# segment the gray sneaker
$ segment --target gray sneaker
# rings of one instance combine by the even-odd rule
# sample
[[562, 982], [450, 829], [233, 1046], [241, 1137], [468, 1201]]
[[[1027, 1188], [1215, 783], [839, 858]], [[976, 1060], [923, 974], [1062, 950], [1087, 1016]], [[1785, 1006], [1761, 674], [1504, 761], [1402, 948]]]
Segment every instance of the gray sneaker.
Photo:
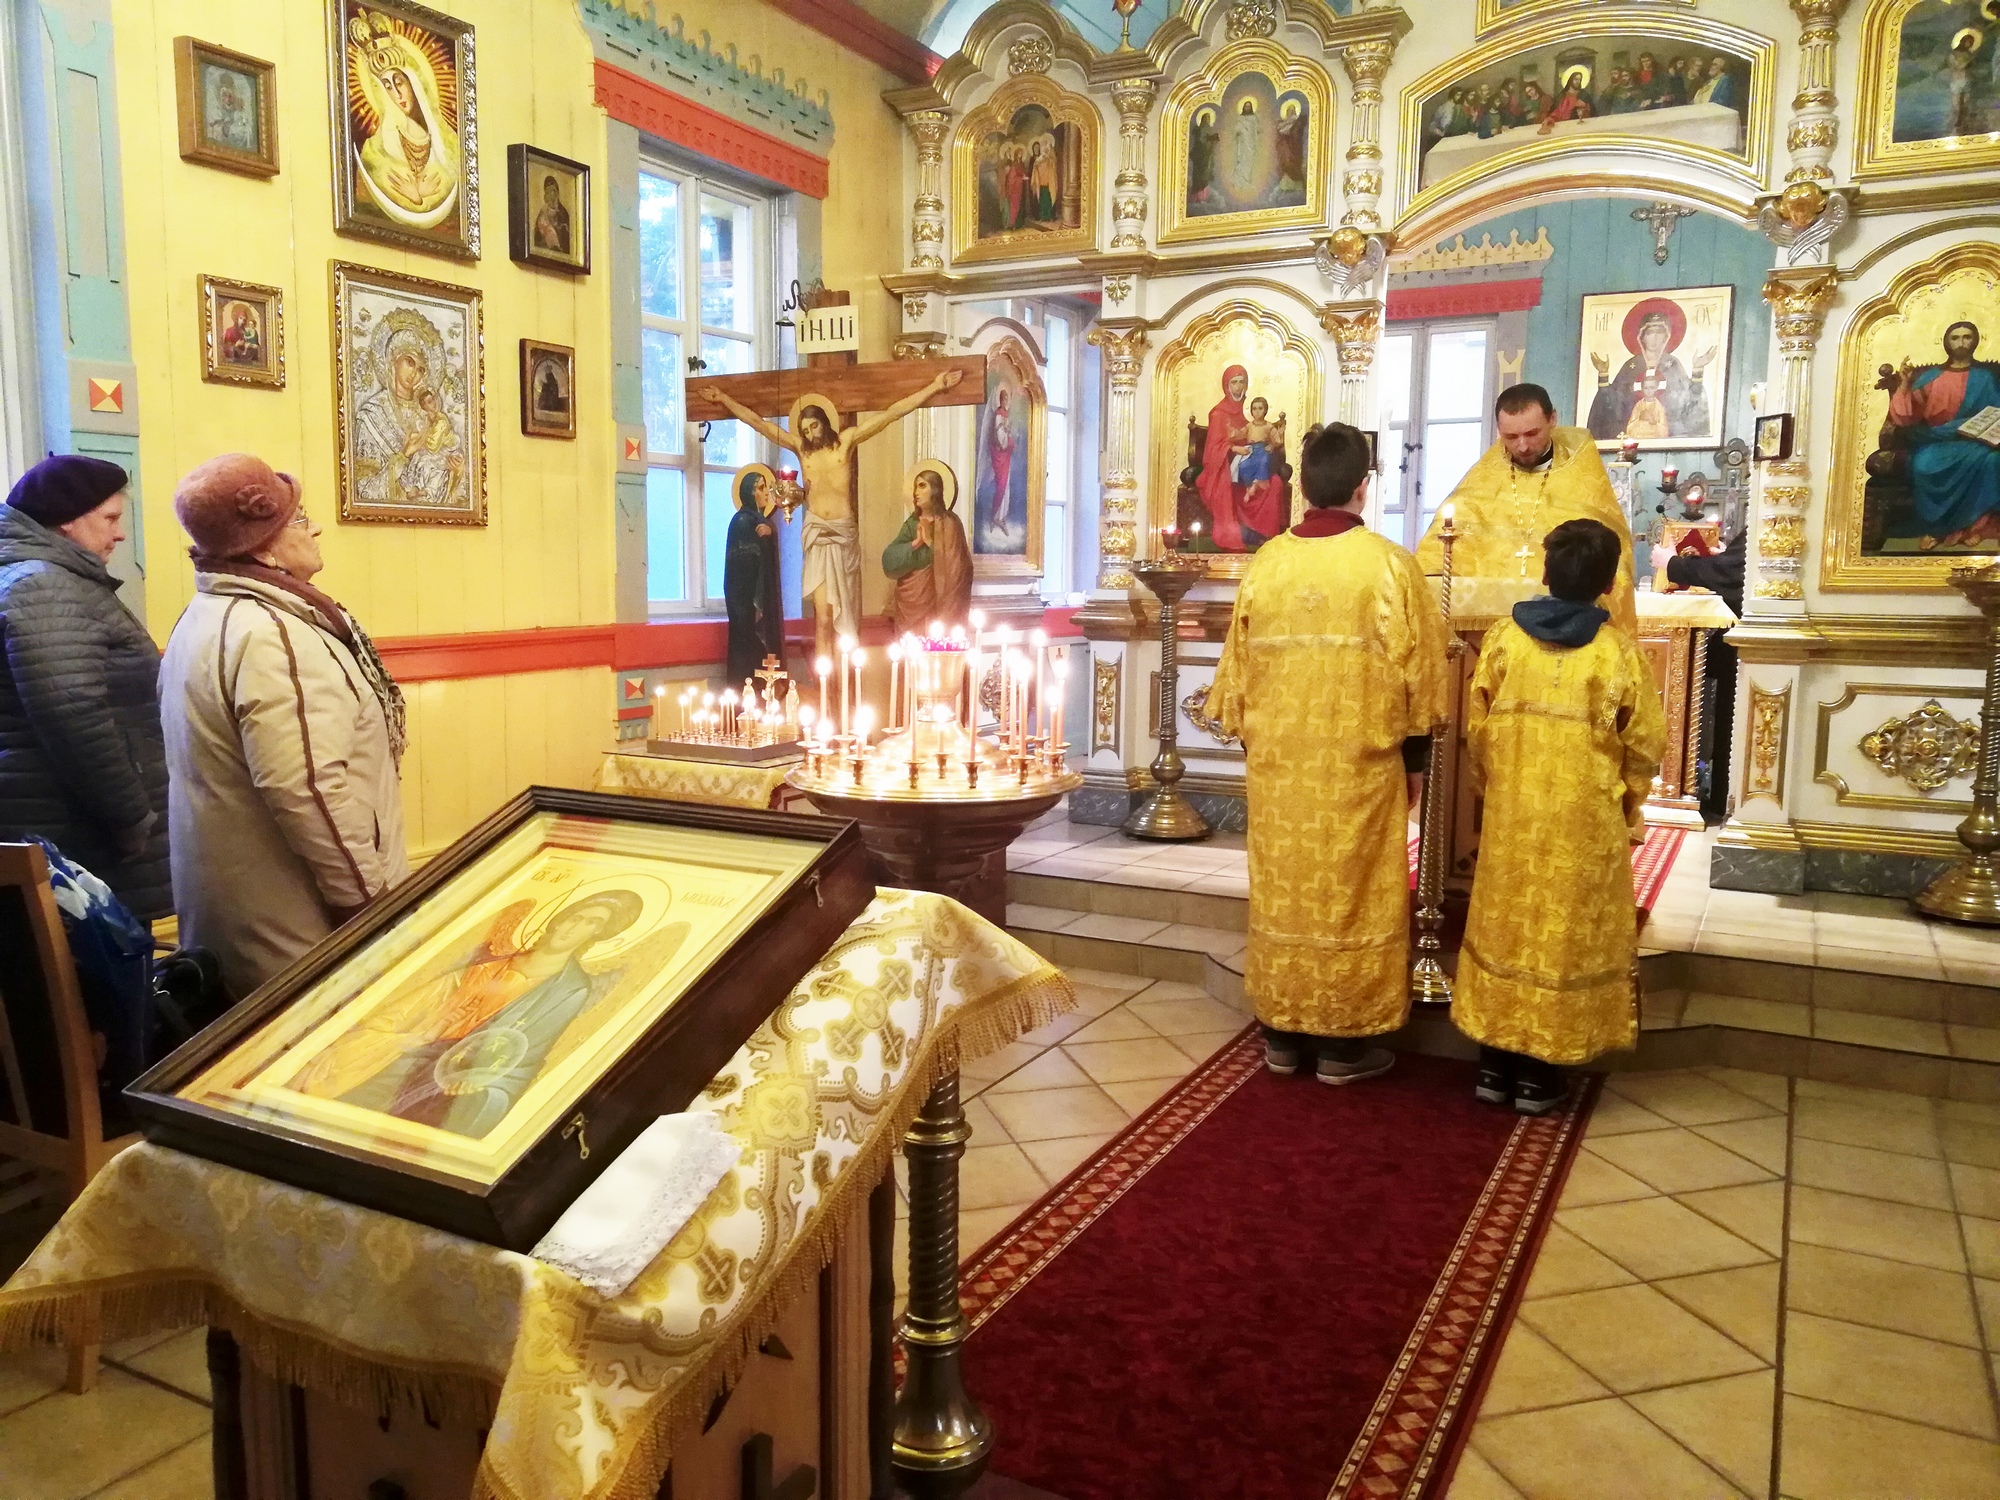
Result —
[[1366, 1049], [1357, 1061], [1343, 1062], [1323, 1054], [1317, 1060], [1317, 1076], [1320, 1082], [1337, 1086], [1344, 1085], [1382, 1075], [1393, 1067], [1396, 1055], [1389, 1049], [1382, 1046]]
[[1267, 1031], [1265, 1038], [1267, 1070], [1274, 1074], [1291, 1075], [1297, 1072], [1303, 1060], [1303, 1050], [1295, 1038]]

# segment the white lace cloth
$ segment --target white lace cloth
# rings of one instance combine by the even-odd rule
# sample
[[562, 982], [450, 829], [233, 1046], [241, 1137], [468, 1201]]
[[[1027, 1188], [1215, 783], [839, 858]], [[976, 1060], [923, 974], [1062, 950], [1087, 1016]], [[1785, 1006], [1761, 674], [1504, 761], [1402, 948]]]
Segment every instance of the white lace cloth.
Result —
[[607, 1298], [617, 1297], [646, 1269], [703, 1204], [744, 1153], [743, 1143], [722, 1128], [714, 1114], [697, 1112], [663, 1116], [653, 1122], [576, 1200], [531, 1252], [535, 1258], [570, 1274]]

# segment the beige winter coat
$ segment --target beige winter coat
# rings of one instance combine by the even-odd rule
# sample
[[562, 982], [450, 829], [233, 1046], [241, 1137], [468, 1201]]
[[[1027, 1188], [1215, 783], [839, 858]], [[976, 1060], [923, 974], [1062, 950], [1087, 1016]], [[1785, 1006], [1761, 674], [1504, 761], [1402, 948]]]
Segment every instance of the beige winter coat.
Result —
[[229, 990], [240, 998], [283, 969], [333, 929], [335, 910], [356, 907], [407, 876], [399, 782], [383, 712], [348, 646], [317, 623], [312, 606], [281, 589], [248, 578], [202, 573], [197, 594], [174, 628], [163, 662], [159, 686], [168, 765], [173, 887], [181, 942], [216, 952]]

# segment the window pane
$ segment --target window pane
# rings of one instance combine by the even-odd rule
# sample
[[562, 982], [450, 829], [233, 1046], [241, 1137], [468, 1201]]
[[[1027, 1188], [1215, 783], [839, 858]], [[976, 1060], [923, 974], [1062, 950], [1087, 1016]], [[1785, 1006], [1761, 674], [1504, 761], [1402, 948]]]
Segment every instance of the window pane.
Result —
[[704, 570], [706, 597], [718, 601], [723, 597], [726, 533], [735, 509], [730, 490], [734, 472], [710, 470], [706, 473], [704, 485], [703, 529]]
[[1380, 422], [1384, 425], [1407, 422], [1409, 413], [1413, 335], [1391, 333], [1383, 336], [1377, 359]]
[[677, 334], [648, 328], [642, 331], [643, 367], [643, 395], [649, 452], [660, 454], [680, 454], [683, 450], [685, 427], [682, 398], [681, 339]]
[[678, 469], [654, 467], [647, 473], [647, 576], [649, 601], [659, 603], [680, 603], [685, 601], [685, 531], [684, 476]]
[[1069, 418], [1066, 413], [1050, 411], [1046, 418], [1046, 454], [1045, 471], [1048, 477], [1044, 498], [1048, 504], [1063, 504], [1068, 501], [1073, 483]]
[[1483, 421], [1475, 419], [1467, 422], [1428, 422], [1422, 456], [1423, 512], [1426, 519], [1438, 508], [1481, 455], [1485, 446]]
[[1428, 354], [1426, 415], [1429, 420], [1483, 417], [1487, 355], [1487, 331], [1482, 328], [1434, 332], [1430, 336]]
[[702, 200], [699, 235], [701, 290], [701, 319], [704, 324], [747, 332], [751, 329], [753, 273], [749, 207], [705, 195]]
[[1044, 572], [1042, 594], [1045, 600], [1059, 600], [1069, 593], [1068, 581], [1070, 558], [1069, 534], [1067, 523], [1068, 507], [1052, 504], [1045, 510], [1044, 543]]
[[1071, 325], [1067, 317], [1051, 314], [1045, 328], [1045, 351], [1048, 361], [1045, 380], [1048, 402], [1052, 407], [1067, 408], [1070, 404]]
[[678, 183], [648, 172], [639, 173], [639, 224], [642, 312], [655, 316], [678, 319], [681, 315], [681, 215]]
[[[1404, 507], [1404, 474], [1406, 458], [1403, 449], [1408, 430], [1401, 427], [1385, 427], [1378, 435], [1379, 457], [1383, 471], [1376, 477], [1374, 493], [1378, 509], [1386, 513], [1400, 512]], [[1400, 541], [1400, 522], [1396, 528], [1384, 532]]]
[[[705, 462], [712, 464], [742, 465], [756, 460], [756, 435], [748, 426], [738, 421], [724, 419], [711, 423], [704, 451]], [[705, 333], [701, 340], [701, 356], [705, 364], [704, 375], [744, 373], [751, 369], [751, 348], [748, 342]]]

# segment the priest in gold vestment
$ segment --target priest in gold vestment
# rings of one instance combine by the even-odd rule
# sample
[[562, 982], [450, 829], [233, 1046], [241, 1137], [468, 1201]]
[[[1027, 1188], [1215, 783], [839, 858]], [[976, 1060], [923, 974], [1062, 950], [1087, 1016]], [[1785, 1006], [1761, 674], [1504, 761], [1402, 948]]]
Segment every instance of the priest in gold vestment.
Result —
[[1408, 1015], [1408, 810], [1444, 699], [1444, 623], [1413, 555], [1362, 525], [1369, 465], [1366, 439], [1351, 427], [1334, 423], [1303, 446], [1300, 484], [1312, 508], [1297, 527], [1263, 544], [1243, 579], [1206, 711], [1245, 743], [1247, 769], [1250, 914], [1245, 990], [1265, 1031], [1268, 1066], [1286, 1074], [1309, 1062], [1321, 1080], [1338, 1085], [1386, 1071], [1393, 1055], [1365, 1039], [1400, 1028]]
[[[1497, 440], [1466, 474], [1450, 497], [1458, 535], [1452, 567], [1456, 579], [1503, 580], [1519, 584], [1518, 598], [1535, 593], [1543, 575], [1542, 538], [1559, 523], [1574, 518], [1591, 518], [1609, 527], [1624, 542], [1615, 583], [1605, 603], [1613, 622], [1630, 640], [1637, 640], [1631, 532], [1590, 432], [1557, 425], [1551, 398], [1541, 385], [1520, 384], [1503, 391], [1496, 400]], [[1435, 519], [1416, 552], [1426, 575], [1442, 572], [1442, 547]]]
[[1572, 519], [1545, 537], [1549, 595], [1517, 603], [1510, 618], [1486, 632], [1468, 700], [1465, 742], [1475, 782], [1484, 792], [1483, 837], [1452, 1000], [1453, 1022], [1482, 1047], [1479, 1098], [1532, 1116], [1559, 1106], [1566, 1088], [1553, 1065], [1573, 1065], [1637, 1042], [1636, 926], [1630, 844], [1643, 836], [1643, 810], [1664, 744], [1664, 721], [1650, 668], [1629, 636], [1609, 627], [1604, 603], [1627, 547], [1624, 537], [1592, 519]]

